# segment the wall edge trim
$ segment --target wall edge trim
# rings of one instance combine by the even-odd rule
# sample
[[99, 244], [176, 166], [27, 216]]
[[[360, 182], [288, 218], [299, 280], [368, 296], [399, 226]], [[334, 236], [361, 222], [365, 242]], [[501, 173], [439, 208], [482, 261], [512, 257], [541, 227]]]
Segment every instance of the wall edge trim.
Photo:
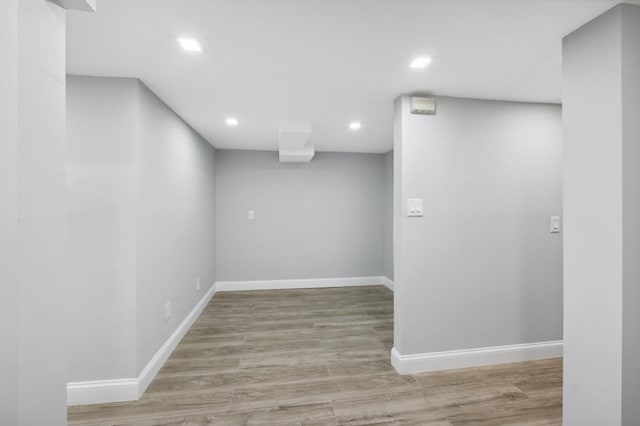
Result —
[[119, 402], [137, 400], [138, 380], [134, 379], [120, 379], [78, 382], [71, 382], [67, 383], [67, 406], [111, 402]]
[[381, 276], [368, 276], [364, 277], [325, 278], [315, 279], [296, 279], [274, 280], [236, 281], [216, 281], [218, 291], [238, 291], [261, 290], [294, 289], [305, 289], [335, 287], [364, 286], [377, 285], [385, 285], [385, 277]]
[[394, 281], [385, 276], [383, 276], [383, 285], [389, 289], [389, 290], [394, 291]]
[[399, 374], [409, 374], [494, 365], [554, 358], [559, 358], [563, 356], [563, 340], [520, 344], [459, 350], [403, 355], [402, 356], [394, 346], [391, 351], [391, 364]]

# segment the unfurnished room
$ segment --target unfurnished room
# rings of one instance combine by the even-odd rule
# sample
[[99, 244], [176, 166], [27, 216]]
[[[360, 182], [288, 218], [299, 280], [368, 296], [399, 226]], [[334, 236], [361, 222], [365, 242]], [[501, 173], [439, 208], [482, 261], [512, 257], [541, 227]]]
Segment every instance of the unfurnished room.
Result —
[[640, 1], [580, 0], [2, 0], [0, 10], [0, 301], [0, 426], [408, 425], [423, 426], [640, 426]]

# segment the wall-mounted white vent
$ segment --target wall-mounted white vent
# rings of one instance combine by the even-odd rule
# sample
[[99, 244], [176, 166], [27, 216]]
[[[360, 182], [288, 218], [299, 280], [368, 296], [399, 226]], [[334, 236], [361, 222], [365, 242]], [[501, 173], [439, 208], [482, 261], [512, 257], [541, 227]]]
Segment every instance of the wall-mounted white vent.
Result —
[[436, 111], [436, 102], [434, 98], [420, 97], [411, 97], [410, 108], [410, 112], [413, 114], [434, 115]]

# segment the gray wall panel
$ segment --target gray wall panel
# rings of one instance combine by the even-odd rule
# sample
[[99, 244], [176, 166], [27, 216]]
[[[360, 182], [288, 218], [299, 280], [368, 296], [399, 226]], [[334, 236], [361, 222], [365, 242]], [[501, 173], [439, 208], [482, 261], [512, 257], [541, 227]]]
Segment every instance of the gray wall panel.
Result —
[[[318, 153], [310, 163], [299, 164], [279, 163], [277, 152], [219, 150], [217, 158], [217, 228], [218, 236], [217, 259], [218, 281], [323, 278], [362, 276], [379, 276], [383, 274], [384, 227], [383, 154]], [[249, 210], [255, 211], [255, 220], [247, 220]]]
[[[395, 162], [394, 178], [396, 187], [395, 224], [396, 330], [395, 346], [402, 355], [557, 340], [562, 339], [562, 234], [549, 234], [550, 215], [561, 215], [562, 202], [561, 129], [560, 106], [438, 97], [436, 116], [410, 115], [408, 96], [396, 101]], [[424, 199], [424, 217], [406, 217], [407, 198]]]

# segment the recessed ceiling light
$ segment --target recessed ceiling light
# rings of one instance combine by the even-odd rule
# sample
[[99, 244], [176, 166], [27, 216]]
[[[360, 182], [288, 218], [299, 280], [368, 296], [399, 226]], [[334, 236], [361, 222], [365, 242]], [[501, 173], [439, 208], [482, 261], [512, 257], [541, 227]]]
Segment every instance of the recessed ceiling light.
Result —
[[202, 47], [200, 43], [197, 39], [192, 38], [188, 38], [180, 37], [182, 38], [178, 38], [178, 42], [185, 51], [194, 52], [202, 52]]
[[229, 126], [237, 126], [238, 124], [238, 123], [237, 119], [233, 118], [227, 118], [226, 120], [226, 124]]
[[422, 69], [426, 67], [432, 60], [430, 57], [418, 57], [413, 60], [409, 66], [410, 68], [415, 69]]
[[349, 128], [352, 130], [357, 130], [361, 128], [361, 123], [359, 122], [353, 122], [349, 124]]

